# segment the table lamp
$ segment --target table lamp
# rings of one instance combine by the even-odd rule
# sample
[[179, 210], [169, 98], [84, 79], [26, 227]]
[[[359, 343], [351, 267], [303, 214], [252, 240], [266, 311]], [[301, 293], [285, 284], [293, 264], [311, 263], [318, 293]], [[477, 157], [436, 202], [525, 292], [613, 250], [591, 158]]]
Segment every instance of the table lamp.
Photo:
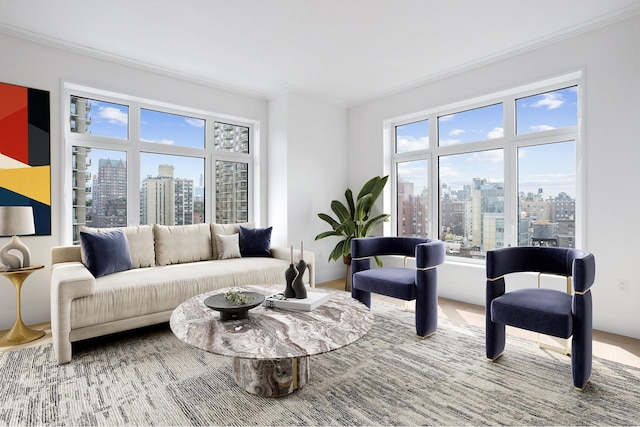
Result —
[[[31, 206], [0, 206], [0, 236], [12, 236], [12, 239], [4, 246], [0, 250], [0, 261], [5, 265], [12, 269], [19, 269], [31, 265], [29, 249], [19, 240], [18, 235], [29, 235], [35, 233], [33, 210]], [[14, 254], [9, 251], [16, 251], [22, 253], [22, 259]]]

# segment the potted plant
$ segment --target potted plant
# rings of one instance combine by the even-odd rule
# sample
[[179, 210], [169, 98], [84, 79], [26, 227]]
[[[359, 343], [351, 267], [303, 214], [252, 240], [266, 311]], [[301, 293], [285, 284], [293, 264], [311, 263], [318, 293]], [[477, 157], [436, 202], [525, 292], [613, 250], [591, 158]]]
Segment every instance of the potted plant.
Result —
[[[345, 194], [347, 205], [337, 200], [331, 201], [331, 208], [337, 219], [325, 213], [318, 213], [319, 217], [330, 225], [332, 229], [318, 234], [314, 239], [318, 240], [331, 236], [343, 237], [336, 245], [329, 256], [328, 261], [337, 261], [341, 256], [345, 264], [350, 266], [351, 260], [351, 239], [368, 237], [378, 224], [388, 220], [390, 214], [380, 214], [371, 218], [371, 211], [388, 180], [389, 175], [383, 177], [377, 176], [366, 182], [360, 191], [354, 203], [352, 191], [347, 187]], [[378, 265], [382, 265], [381, 259], [375, 258]]]

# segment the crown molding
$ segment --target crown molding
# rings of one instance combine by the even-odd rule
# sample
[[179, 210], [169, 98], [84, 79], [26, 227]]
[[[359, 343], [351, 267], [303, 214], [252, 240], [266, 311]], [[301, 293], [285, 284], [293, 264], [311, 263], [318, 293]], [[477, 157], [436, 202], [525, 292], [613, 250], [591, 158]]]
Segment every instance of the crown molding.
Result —
[[247, 89], [232, 85], [226, 84], [200, 76], [148, 63], [143, 61], [93, 48], [79, 44], [66, 41], [53, 37], [48, 36], [35, 32], [22, 29], [2, 23], [0, 23], [0, 34], [4, 34], [16, 38], [39, 44], [45, 45], [73, 53], [86, 56], [105, 61], [177, 79], [210, 87], [216, 89], [222, 90], [262, 100], [267, 100], [269, 96], [265, 93], [260, 91]]
[[630, 6], [577, 25], [570, 27], [549, 35], [496, 53], [481, 59], [468, 62], [459, 66], [398, 86], [381, 91], [369, 97], [364, 98], [353, 103], [349, 103], [348, 108], [353, 108], [391, 96], [409, 90], [443, 80], [498, 62], [565, 40], [611, 25], [636, 15], [640, 13], [640, 3]]

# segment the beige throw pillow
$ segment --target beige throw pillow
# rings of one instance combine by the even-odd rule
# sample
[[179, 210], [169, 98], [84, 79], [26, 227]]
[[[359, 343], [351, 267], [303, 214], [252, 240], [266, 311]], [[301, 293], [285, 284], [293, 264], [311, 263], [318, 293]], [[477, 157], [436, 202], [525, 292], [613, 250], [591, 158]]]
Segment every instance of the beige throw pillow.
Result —
[[212, 254], [212, 247], [211, 230], [209, 224], [195, 224], [189, 225], [167, 226], [155, 224], [154, 229], [156, 256], [156, 265], [166, 265], [193, 262], [213, 259]]
[[239, 258], [241, 257], [239, 245], [239, 234], [235, 233], [236, 234], [224, 235], [215, 235], [215, 237], [217, 248], [217, 259], [221, 260], [224, 259]]
[[[251, 222], [245, 223], [222, 224], [212, 223], [211, 226], [211, 232], [212, 236], [221, 235], [239, 234], [240, 226], [251, 228], [255, 228], [255, 223]], [[212, 239], [213, 253], [213, 259], [218, 259], [217, 242], [215, 238]]]

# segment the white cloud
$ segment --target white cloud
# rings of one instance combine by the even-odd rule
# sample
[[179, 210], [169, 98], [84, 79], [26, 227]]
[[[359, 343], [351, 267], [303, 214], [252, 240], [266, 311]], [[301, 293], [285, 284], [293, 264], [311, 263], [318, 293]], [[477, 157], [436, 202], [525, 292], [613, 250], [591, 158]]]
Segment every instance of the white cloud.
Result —
[[457, 114], [449, 114], [451, 115], [442, 116], [438, 117], [439, 121], [449, 121], [453, 119], [456, 115]]
[[465, 130], [461, 129], [454, 129], [449, 132], [450, 137], [451, 136], [458, 136], [465, 133]]
[[503, 161], [503, 150], [490, 150], [486, 151], [477, 152], [473, 153], [469, 161], [475, 163], [488, 162], [495, 163]]
[[189, 125], [198, 128], [204, 128], [204, 124], [205, 124], [204, 120], [196, 119], [187, 117], [186, 119], [185, 117], [185, 122]]
[[397, 152], [405, 152], [428, 149], [429, 144], [429, 137], [414, 138], [410, 137], [399, 137], [397, 141]]
[[439, 175], [441, 178], [448, 177], [453, 177], [464, 176], [465, 174], [459, 170], [454, 167], [453, 166], [440, 164], [439, 167]]
[[555, 127], [548, 125], [532, 125], [528, 128], [533, 132], [536, 132], [550, 130], [555, 129]]
[[556, 92], [547, 93], [540, 96], [543, 98], [535, 102], [531, 106], [535, 108], [544, 107], [548, 110], [555, 109], [560, 107], [565, 103], [564, 99], [562, 95]]
[[490, 130], [487, 134], [487, 137], [490, 139], [500, 138], [504, 136], [504, 129], [500, 127], [495, 127], [491, 132]]
[[175, 143], [175, 141], [166, 139], [159, 140], [155, 139], [144, 139], [142, 138], [143, 141], [167, 145], [174, 145]]
[[105, 119], [111, 124], [128, 125], [128, 117], [127, 113], [113, 107], [100, 107], [99, 109], [98, 116]]
[[440, 139], [439, 144], [441, 146], [447, 146], [454, 145], [458, 144], [462, 142], [462, 140], [458, 139]]

